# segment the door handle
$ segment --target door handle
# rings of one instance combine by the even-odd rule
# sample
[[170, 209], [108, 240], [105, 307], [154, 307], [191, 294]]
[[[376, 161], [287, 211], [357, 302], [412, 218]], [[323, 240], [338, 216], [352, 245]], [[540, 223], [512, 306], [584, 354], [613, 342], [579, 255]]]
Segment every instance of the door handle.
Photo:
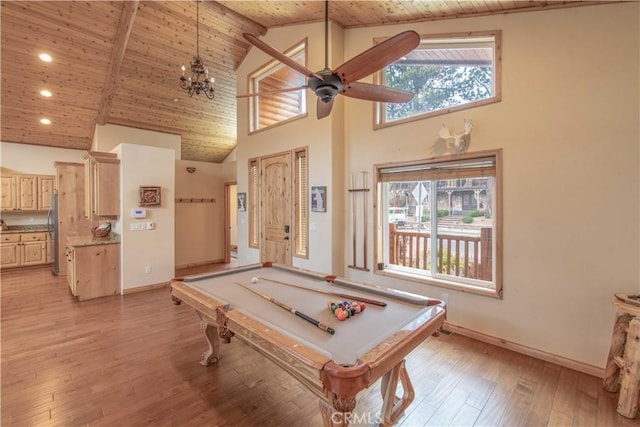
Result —
[[284, 239], [285, 240], [289, 240], [289, 236], [285, 236]]
[[285, 233], [289, 233], [290, 231], [290, 227], [289, 225], [285, 225], [284, 228]]

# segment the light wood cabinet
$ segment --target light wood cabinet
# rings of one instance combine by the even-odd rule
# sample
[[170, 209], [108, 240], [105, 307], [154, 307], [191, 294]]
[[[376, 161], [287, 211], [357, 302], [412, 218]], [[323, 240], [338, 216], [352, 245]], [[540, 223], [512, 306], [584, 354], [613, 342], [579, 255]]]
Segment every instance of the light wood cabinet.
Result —
[[120, 285], [120, 243], [116, 244], [103, 244], [84, 246], [68, 246], [65, 254], [67, 258], [67, 275], [71, 293], [80, 301], [106, 296], [119, 294]]
[[16, 175], [16, 192], [17, 198], [16, 210], [37, 210], [38, 206], [37, 205], [38, 198], [37, 191], [37, 176], [21, 175]]
[[56, 169], [56, 188], [58, 195], [58, 237], [57, 248], [59, 256], [58, 273], [61, 277], [67, 275], [67, 263], [63, 257], [67, 246], [67, 238], [74, 236], [90, 235], [90, 230], [94, 225], [91, 220], [85, 216], [85, 163], [55, 162], [54, 165]]
[[21, 265], [20, 260], [21, 260], [20, 253], [20, 234], [3, 234], [0, 246], [0, 268], [7, 268], [18, 267]]
[[120, 212], [120, 197], [119, 193], [120, 173], [120, 161], [115, 153], [87, 152], [84, 157], [85, 161], [85, 216], [89, 218], [104, 217], [117, 217]]
[[48, 264], [48, 253], [47, 248], [48, 236], [48, 232], [31, 232], [29, 233], [18, 233], [2, 234], [0, 246], [1, 257], [0, 258], [0, 268], [9, 268]]
[[38, 200], [38, 210], [50, 210], [52, 201], [52, 196], [54, 192], [54, 188], [55, 176], [38, 176], [37, 190]]
[[51, 199], [54, 187], [54, 176], [38, 175], [5, 175], [0, 178], [0, 210], [7, 211], [27, 211], [48, 210], [51, 206]]
[[10, 176], [0, 176], [0, 210], [15, 210], [17, 204], [16, 201], [16, 177], [12, 175]]

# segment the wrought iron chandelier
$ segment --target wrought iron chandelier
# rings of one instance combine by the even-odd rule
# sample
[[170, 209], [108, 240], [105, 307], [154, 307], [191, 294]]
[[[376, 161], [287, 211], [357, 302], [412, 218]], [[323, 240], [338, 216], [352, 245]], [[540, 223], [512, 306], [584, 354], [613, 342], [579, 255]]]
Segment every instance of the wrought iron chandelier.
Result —
[[204, 64], [199, 54], [199, 0], [197, 0], [196, 41], [196, 56], [194, 56], [190, 63], [190, 75], [185, 76], [186, 68], [183, 64], [182, 67], [182, 75], [180, 78], [180, 87], [188, 92], [189, 96], [193, 96], [194, 93], [198, 95], [203, 93], [210, 99], [214, 99], [215, 95], [215, 91], [213, 86], [215, 81], [213, 77], [209, 78], [209, 70]]

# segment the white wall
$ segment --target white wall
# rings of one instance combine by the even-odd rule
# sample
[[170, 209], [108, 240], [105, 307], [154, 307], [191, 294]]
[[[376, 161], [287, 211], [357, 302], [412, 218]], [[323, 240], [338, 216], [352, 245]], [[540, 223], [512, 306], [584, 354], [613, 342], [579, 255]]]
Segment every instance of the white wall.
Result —
[[[175, 231], [176, 253], [175, 264], [178, 268], [224, 261], [224, 245], [225, 207], [224, 182], [234, 182], [236, 162], [227, 162], [218, 164], [203, 162], [181, 160], [176, 162], [175, 180], [176, 184], [176, 199], [213, 199], [213, 202], [176, 202], [175, 209]], [[186, 171], [186, 167], [195, 167], [196, 171], [192, 174]]]
[[[0, 142], [0, 165], [3, 174], [23, 174], [46, 175], [55, 175], [56, 171], [54, 165], [55, 161], [83, 163], [83, 158], [84, 150], [67, 149], [14, 143]], [[6, 212], [2, 212], [0, 217], [9, 225], [23, 225], [46, 224], [47, 220], [47, 212], [26, 212], [22, 213]]]
[[504, 299], [499, 300], [352, 271], [353, 278], [407, 289], [437, 297], [449, 293], [449, 323], [494, 337], [601, 368], [606, 362], [614, 316], [612, 296], [617, 292], [637, 293], [640, 289], [639, 210], [639, 78], [639, 5], [635, 2], [432, 22], [413, 25], [348, 30], [346, 53], [349, 57], [369, 47], [373, 36], [392, 35], [410, 27], [423, 34], [502, 29], [502, 102], [486, 106], [376, 131], [371, 130], [372, 112], [353, 101], [347, 101], [347, 139], [351, 171], [372, 170], [372, 164], [426, 158], [442, 124], [461, 129], [465, 116], [474, 120], [470, 151], [502, 148], [504, 157], [504, 269]]
[[[639, 3], [623, 3], [392, 26], [344, 30], [344, 58], [350, 58], [372, 46], [373, 37], [390, 36], [410, 28], [424, 34], [502, 29], [502, 102], [469, 110], [373, 131], [371, 103], [349, 99], [344, 102], [344, 135], [335, 135], [331, 123], [315, 120], [315, 100], [311, 101], [307, 118], [247, 138], [247, 102], [238, 102], [238, 192], [247, 191], [247, 159], [304, 144], [310, 145], [310, 185], [323, 185], [335, 154], [325, 147], [344, 138], [345, 182], [353, 172], [372, 171], [375, 164], [427, 158], [443, 123], [459, 130], [466, 116], [474, 120], [470, 151], [502, 148], [504, 157], [504, 296], [502, 300], [457, 292], [348, 269], [348, 275], [355, 279], [439, 297], [448, 292], [450, 324], [576, 362], [587, 368], [605, 366], [614, 316], [611, 301], [615, 292], [640, 292], [640, 170]], [[305, 35], [309, 36], [309, 69], [322, 69], [322, 24], [271, 29], [263, 40], [282, 51]], [[311, 217], [319, 231], [310, 233], [311, 258], [302, 266], [328, 272], [330, 247], [318, 252], [319, 241], [329, 245], [343, 243], [343, 252], [350, 255], [350, 224], [345, 224], [342, 235], [325, 242], [320, 238], [338, 218]], [[254, 48], [238, 70], [239, 89], [245, 87], [246, 75], [268, 59]], [[247, 251], [247, 226], [241, 216], [239, 231], [242, 263], [258, 260], [256, 251]], [[343, 218], [348, 218], [349, 204], [348, 183], [342, 182]], [[373, 200], [369, 200], [369, 236], [373, 236]], [[367, 252], [373, 265], [373, 242], [370, 238]]]
[[[335, 196], [344, 193], [344, 182], [335, 180], [332, 165], [337, 166], [339, 171], [343, 160], [342, 143], [338, 153], [334, 146], [334, 133], [337, 128], [342, 135], [343, 111], [343, 100], [339, 96], [334, 103], [333, 109], [335, 114], [321, 120], [316, 120], [316, 97], [308, 91], [308, 116], [282, 126], [279, 126], [248, 136], [248, 101], [238, 100], [238, 144], [236, 149], [238, 193], [247, 192], [248, 178], [248, 159], [274, 154], [300, 147], [308, 146], [309, 160], [309, 175], [308, 180], [310, 186], [327, 186], [327, 199], [330, 203], [326, 213], [309, 212], [309, 251], [312, 255], [309, 259], [293, 258], [293, 266], [322, 271], [341, 270], [343, 265], [342, 248], [341, 235], [336, 234], [333, 225], [343, 223], [344, 210], [333, 202]], [[261, 39], [275, 48], [284, 51], [308, 36], [308, 54], [307, 67], [312, 70], [320, 70], [324, 68], [324, 22], [306, 25], [290, 26], [271, 30]], [[238, 213], [238, 261], [240, 265], [259, 262], [259, 251], [248, 247], [248, 212]], [[247, 75], [272, 59], [257, 49], [252, 49], [237, 70], [239, 93], [245, 93], [246, 89]], [[341, 29], [332, 24], [331, 29], [330, 43], [341, 46], [343, 34]], [[336, 58], [331, 52], [330, 59]], [[342, 49], [338, 47], [337, 52], [341, 53]]]
[[132, 143], [138, 145], [146, 145], [161, 148], [165, 148], [174, 150], [176, 159], [181, 159], [181, 139], [180, 135], [169, 134], [165, 133], [110, 124], [100, 126], [96, 126], [91, 151], [111, 152], [117, 145], [124, 143]]
[[[169, 282], [175, 274], [175, 150], [134, 144], [121, 144], [114, 150], [120, 159], [121, 183], [121, 215], [118, 223], [121, 236], [121, 260], [122, 288], [125, 292], [133, 288]], [[161, 207], [146, 207], [146, 219], [131, 219], [131, 209], [139, 207], [138, 200], [139, 186], [161, 186]], [[131, 224], [135, 222], [154, 222], [154, 230], [132, 231]], [[150, 273], [145, 272], [147, 267], [151, 268]]]

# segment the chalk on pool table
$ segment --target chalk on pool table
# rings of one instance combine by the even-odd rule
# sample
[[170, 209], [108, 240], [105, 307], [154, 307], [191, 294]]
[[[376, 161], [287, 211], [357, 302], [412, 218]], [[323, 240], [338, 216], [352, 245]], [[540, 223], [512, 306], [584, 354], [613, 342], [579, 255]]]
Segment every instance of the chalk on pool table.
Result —
[[257, 283], [258, 281], [258, 277], [255, 276], [251, 278], [251, 282], [253, 283]]

